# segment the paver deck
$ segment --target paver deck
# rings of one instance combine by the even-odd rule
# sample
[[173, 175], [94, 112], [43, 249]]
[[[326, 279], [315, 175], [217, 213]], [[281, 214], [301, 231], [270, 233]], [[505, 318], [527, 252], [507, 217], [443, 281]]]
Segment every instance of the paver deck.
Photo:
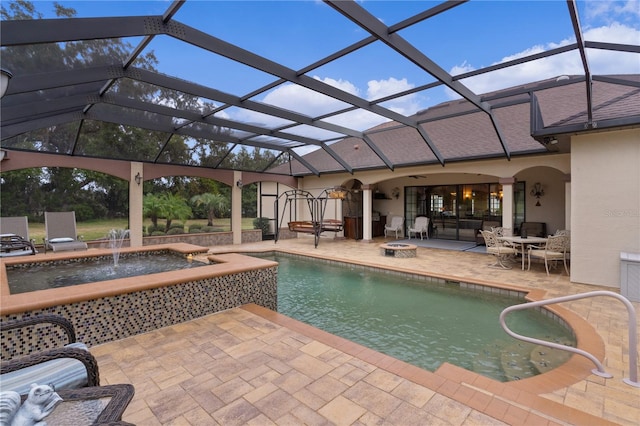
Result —
[[[96, 346], [91, 349], [99, 361], [102, 384], [133, 383], [137, 392], [122, 420], [140, 425], [278, 425], [362, 425], [375, 424], [398, 425], [469, 425], [640, 424], [640, 389], [623, 384], [621, 379], [628, 376], [628, 344], [626, 312], [620, 302], [610, 298], [593, 298], [562, 304], [595, 327], [605, 346], [604, 366], [614, 377], [608, 380], [588, 373], [592, 367], [587, 361], [581, 368], [584, 379], [576, 380], [566, 374], [545, 373], [545, 379], [523, 387], [518, 382], [500, 383], [447, 364], [434, 373], [423, 370], [255, 305], [249, 305], [118, 341]], [[310, 238], [236, 246], [212, 247], [209, 252], [278, 250], [438, 275], [470, 278], [546, 291], [547, 298], [607, 288], [572, 283], [560, 268], [547, 277], [543, 265], [533, 265], [531, 271], [491, 269], [487, 265], [492, 262], [485, 254], [418, 248], [416, 258], [399, 259], [379, 255], [379, 243], [390, 240], [378, 239], [372, 244], [326, 238], [315, 249]]]

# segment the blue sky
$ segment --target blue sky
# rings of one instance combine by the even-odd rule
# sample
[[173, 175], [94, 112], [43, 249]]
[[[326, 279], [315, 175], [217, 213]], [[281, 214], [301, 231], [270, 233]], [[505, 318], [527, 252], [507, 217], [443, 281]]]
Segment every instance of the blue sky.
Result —
[[[398, 33], [448, 72], [457, 74], [566, 44], [575, 41], [565, 0], [529, 1], [495, 1], [474, 0]], [[368, 36], [363, 30], [320, 1], [220, 1], [188, 0], [174, 19], [296, 70]], [[307, 74], [367, 99], [374, 99], [435, 80], [382, 44], [377, 43]], [[160, 72], [212, 87], [240, 96], [273, 81], [274, 77], [245, 67], [165, 36], [155, 38], [151, 46], [160, 62], [158, 68]], [[578, 1], [579, 16], [586, 40], [640, 45], [640, 0], [602, 1]], [[563, 54], [555, 57], [462, 81], [478, 94], [565, 74], [584, 74], [577, 54]], [[258, 96], [255, 100], [303, 112], [312, 116], [339, 109], [339, 101], [319, 96], [295, 85], [285, 85]], [[76, 8], [79, 17], [142, 15], [161, 15], [171, 1], [92, 1], [62, 2], [64, 6]], [[358, 3], [387, 25], [392, 25], [440, 2], [364, 0]], [[588, 51], [593, 74], [640, 73], [639, 54], [618, 54], [614, 58], [609, 51]], [[442, 87], [384, 104], [388, 108], [408, 115], [457, 96]], [[360, 112], [328, 120], [363, 130], [380, 123], [380, 117]], [[244, 110], [228, 109], [219, 115], [251, 122], [263, 122], [271, 119]], [[38, 9], [51, 18], [51, 2], [36, 2]], [[306, 128], [302, 133], [312, 136], [328, 138], [330, 134], [308, 134]], [[136, 46], [138, 39], [128, 41]]]

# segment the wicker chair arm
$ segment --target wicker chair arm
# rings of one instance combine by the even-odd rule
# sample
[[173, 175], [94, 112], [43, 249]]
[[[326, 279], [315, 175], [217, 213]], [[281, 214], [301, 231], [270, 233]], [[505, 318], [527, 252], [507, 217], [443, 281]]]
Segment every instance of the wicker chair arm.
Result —
[[81, 361], [84, 365], [87, 372], [87, 386], [99, 386], [100, 382], [98, 364], [94, 356], [89, 352], [83, 349], [64, 347], [44, 351], [24, 356], [0, 363], [0, 374], [4, 374], [42, 363], [48, 361], [63, 358], [72, 358]]
[[57, 325], [62, 328], [67, 336], [69, 341], [68, 343], [76, 343], [76, 336], [74, 327], [72, 323], [64, 317], [56, 315], [39, 315], [39, 316], [16, 319], [17, 320], [11, 320], [0, 323], [0, 331], [22, 328], [44, 323], [49, 323]]

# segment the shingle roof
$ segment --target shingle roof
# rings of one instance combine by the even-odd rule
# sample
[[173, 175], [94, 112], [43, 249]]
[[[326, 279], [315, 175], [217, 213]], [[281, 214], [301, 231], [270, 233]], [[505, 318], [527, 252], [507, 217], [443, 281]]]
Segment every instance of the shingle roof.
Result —
[[[510, 152], [513, 156], [547, 152], [547, 147], [532, 135], [530, 94], [536, 95], [545, 127], [541, 129], [548, 133], [552, 131], [556, 137], [563, 134], [563, 126], [577, 124], [587, 129], [585, 82], [583, 78], [572, 77], [567, 80], [563, 78], [542, 81], [486, 94], [481, 97], [490, 99], [495, 117]], [[434, 106], [411, 117], [418, 121], [437, 149], [448, 162], [480, 158], [503, 157], [504, 153], [489, 117], [475, 108], [467, 100], [456, 100]], [[638, 85], [640, 75], [607, 77], [626, 84], [615, 84], [604, 81], [593, 81], [593, 99], [594, 121], [603, 124], [600, 129], [607, 125], [607, 120], [613, 120], [612, 125], [637, 126], [640, 122], [640, 89]], [[415, 130], [389, 121], [365, 132], [387, 158], [397, 167], [438, 163], [437, 159]], [[377, 154], [359, 139], [347, 138], [333, 144], [332, 148], [358, 169], [381, 169], [387, 167]], [[315, 151], [302, 157], [322, 172], [342, 172], [345, 170], [321, 151]], [[303, 165], [294, 160], [291, 165], [294, 175], [311, 174]], [[622, 118], [631, 118], [629, 122], [618, 122]], [[570, 132], [576, 131], [572, 125]], [[515, 90], [523, 93], [513, 94]]]

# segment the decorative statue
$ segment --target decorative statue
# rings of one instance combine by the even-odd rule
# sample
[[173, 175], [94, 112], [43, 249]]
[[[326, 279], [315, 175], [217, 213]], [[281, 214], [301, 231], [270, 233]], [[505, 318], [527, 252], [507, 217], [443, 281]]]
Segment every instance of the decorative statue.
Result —
[[20, 406], [20, 395], [12, 391], [3, 391], [0, 405], [3, 409], [1, 422], [2, 426], [46, 426], [46, 422], [42, 421], [45, 417], [51, 413], [55, 407], [62, 399], [54, 390], [53, 386], [45, 385], [32, 384], [27, 399]]

